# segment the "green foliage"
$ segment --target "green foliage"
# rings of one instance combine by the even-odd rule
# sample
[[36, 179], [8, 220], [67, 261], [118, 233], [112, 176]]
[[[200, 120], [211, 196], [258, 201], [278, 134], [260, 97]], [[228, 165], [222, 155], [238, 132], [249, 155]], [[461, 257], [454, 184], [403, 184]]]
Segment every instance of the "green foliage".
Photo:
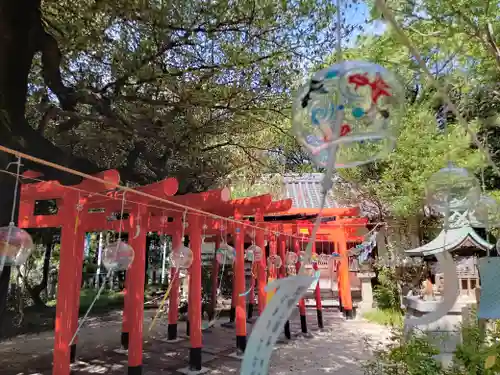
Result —
[[401, 328], [403, 325], [403, 315], [400, 309], [396, 310], [390, 309], [381, 309], [379, 308], [374, 310], [368, 311], [363, 314], [363, 318], [371, 322], [387, 326]]
[[[443, 102], [436, 94], [436, 90], [424, 76], [392, 28], [388, 28], [382, 36], [360, 36], [355, 47], [345, 52], [344, 58], [372, 61], [389, 69], [397, 74], [406, 91], [406, 115], [399, 121], [397, 147], [386, 160], [366, 166], [340, 170], [339, 174], [352, 184], [345, 189], [344, 195], [353, 202], [363, 198], [379, 207], [381, 216], [403, 219], [422, 216], [425, 183], [430, 175], [446, 165], [447, 158], [477, 175], [485, 165], [484, 159], [471, 144], [471, 140], [457, 124], [453, 115], [448, 116], [449, 138], [437, 131], [436, 115]], [[497, 83], [500, 70], [500, 55], [490, 34], [496, 35], [500, 32], [497, 20], [500, 14], [499, 8], [484, 0], [470, 2], [433, 0], [416, 3], [403, 0], [390, 0], [385, 2], [393, 12], [406, 33], [422, 54], [425, 64], [437, 80], [448, 89], [450, 95], [471, 127], [479, 133], [483, 142], [487, 142], [496, 161], [500, 147], [498, 140], [498, 109], [500, 105]], [[486, 185], [490, 188], [500, 188], [500, 181], [486, 168]], [[372, 17], [379, 18], [381, 14], [373, 10]], [[326, 64], [334, 62], [336, 57], [332, 55]], [[493, 28], [490, 33], [488, 24]]]
[[[500, 326], [498, 321], [494, 322], [490, 328], [485, 329], [481, 327], [473, 312], [470, 319], [461, 325], [461, 333], [462, 341], [456, 348], [451, 363], [448, 367], [442, 367], [435, 357], [440, 351], [432, 344], [430, 338], [421, 332], [413, 332], [411, 336], [405, 338], [401, 329], [394, 329], [391, 341], [386, 347], [376, 350], [373, 357], [364, 364], [365, 375], [425, 375], [429, 374], [442, 375], [490, 375], [497, 374], [500, 370]], [[496, 360], [492, 367], [486, 368], [487, 357], [494, 356]]]
[[[466, 323], [462, 325], [462, 343], [458, 345], [454, 354], [453, 363], [449, 373], [451, 375], [456, 375], [466, 373], [472, 375], [490, 375], [497, 374], [500, 370], [500, 362], [498, 358], [500, 354], [500, 330], [499, 321], [493, 321], [489, 327], [481, 326], [475, 316], [475, 311], [470, 314], [474, 317]], [[487, 369], [485, 368], [485, 364], [489, 356], [495, 356], [495, 362], [493, 366]]]
[[[40, 56], [35, 56], [33, 68], [29, 76], [29, 88], [26, 116], [31, 125], [40, 135], [68, 153], [88, 159], [101, 168], [119, 168], [123, 178], [140, 184], [170, 176], [179, 177], [181, 192], [200, 190], [224, 183], [228, 174], [240, 170], [259, 172], [275, 162], [269, 152], [279, 150], [288, 125], [291, 90], [309, 64], [316, 64], [334, 48], [335, 31], [330, 22], [336, 10], [332, 2], [324, 0], [292, 1], [205, 1], [157, 2], [128, 0], [111, 3], [86, 0], [76, 2], [64, 1], [43, 1], [42, 10], [45, 26], [54, 37], [62, 53], [62, 60], [57, 62], [56, 53], [51, 54], [49, 64], [42, 64]], [[53, 81], [43, 81], [50, 64]]]
[[392, 334], [391, 341], [385, 348], [381, 349], [375, 350], [373, 358], [364, 364], [364, 371], [365, 375], [439, 375], [443, 374], [440, 363], [433, 357], [439, 353], [439, 350], [434, 346], [424, 337], [420, 335], [413, 335], [406, 341], [401, 329], [395, 329]]
[[[99, 298], [96, 302], [93, 308], [93, 311], [113, 310], [122, 307], [124, 299], [123, 293], [114, 291], [110, 291], [104, 290], [101, 294]], [[97, 289], [82, 289], [80, 293], [80, 314], [85, 313], [88, 309], [95, 297], [98, 291]], [[52, 300], [47, 303], [48, 306], [55, 306], [57, 300]]]
[[247, 174], [239, 174], [241, 175], [236, 175], [231, 184], [231, 196], [233, 199], [242, 198], [266, 194], [271, 194], [274, 200], [283, 199], [284, 192], [283, 191], [283, 177], [279, 174], [268, 174], [253, 178]]
[[400, 311], [400, 294], [398, 288], [398, 284], [395, 269], [388, 267], [381, 267], [378, 273], [378, 277], [379, 285], [375, 286], [374, 291], [374, 299], [376, 303], [378, 308], [382, 310], [395, 311]]

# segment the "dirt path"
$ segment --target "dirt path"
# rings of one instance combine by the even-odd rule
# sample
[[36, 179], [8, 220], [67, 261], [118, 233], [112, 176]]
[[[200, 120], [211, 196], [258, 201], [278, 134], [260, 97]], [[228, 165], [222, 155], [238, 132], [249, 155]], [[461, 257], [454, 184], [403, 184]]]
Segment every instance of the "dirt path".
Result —
[[[272, 356], [269, 375], [300, 374], [317, 375], [321, 374], [348, 375], [362, 375], [361, 362], [369, 357], [370, 353], [367, 340], [371, 346], [386, 339], [388, 333], [386, 328], [360, 321], [345, 321], [336, 310], [324, 312], [325, 330], [317, 331], [314, 310], [309, 310], [308, 323], [312, 334], [310, 338], [296, 337], [286, 343], [278, 344]], [[98, 318], [92, 318], [81, 332], [78, 344], [78, 357], [81, 362], [74, 367], [74, 373], [83, 374], [126, 374], [127, 362], [127, 355], [114, 352], [119, 348], [120, 329], [120, 313], [116, 313], [114, 321], [107, 318], [104, 322]], [[53, 335], [50, 331], [36, 335], [24, 335], [0, 343], [0, 363], [1, 373], [5, 375], [51, 374]], [[163, 322], [156, 327], [153, 335], [147, 338], [145, 333], [144, 354], [144, 374], [180, 374], [177, 370], [186, 366], [189, 350], [189, 340], [184, 340], [175, 344], [162, 341], [166, 336], [166, 324]], [[209, 370], [206, 374], [238, 374], [241, 361], [230, 357], [235, 347], [234, 329], [218, 328], [204, 334], [204, 346], [203, 363]], [[292, 335], [300, 332], [300, 324], [296, 317], [291, 323]], [[148, 310], [145, 319], [145, 331], [147, 331], [153, 312]], [[182, 337], [185, 333], [185, 323], [179, 323], [179, 332]]]

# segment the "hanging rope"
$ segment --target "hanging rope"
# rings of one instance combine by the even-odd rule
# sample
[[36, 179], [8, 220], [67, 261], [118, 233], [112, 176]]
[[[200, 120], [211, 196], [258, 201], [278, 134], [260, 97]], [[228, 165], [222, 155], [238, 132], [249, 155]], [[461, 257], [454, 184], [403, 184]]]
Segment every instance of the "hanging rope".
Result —
[[376, 5], [378, 9], [400, 37], [401, 43], [406, 46], [417, 62], [422, 71], [438, 91], [446, 105], [454, 115], [460, 125], [469, 135], [474, 143], [485, 156], [489, 164], [498, 176], [500, 176], [500, 168], [496, 165], [486, 147], [482, 144], [477, 135], [471, 128], [449, 96], [446, 91], [446, 89], [432, 74], [427, 67], [420, 53], [416, 47], [411, 41], [402, 28], [398, 24], [391, 10], [386, 5], [384, 0], [376, 0]]
[[[17, 196], [19, 187], [20, 171], [22, 165], [21, 162], [21, 157], [17, 156], [17, 161], [13, 163], [9, 163], [6, 168], [7, 170], [12, 164], [16, 164], [16, 169], [15, 178], [16, 176], [13, 198], [13, 202], [11, 212], [11, 216], [10, 221], [8, 227], [7, 237], [4, 243], [4, 254], [8, 254], [8, 249], [10, 245], [11, 235], [12, 237], [12, 231], [15, 226], [15, 214], [17, 206]], [[6, 260], [6, 256], [0, 256], [0, 274], [1, 274], [5, 265]]]
[[[224, 273], [227, 255], [227, 251], [224, 251], [224, 258], [223, 258], [221, 270], [219, 278], [219, 283], [217, 288], [215, 305], [217, 301], [222, 289], [222, 284]], [[207, 326], [202, 327], [202, 331], [209, 329], [213, 326], [220, 316], [222, 309], [216, 307], [214, 317], [205, 325]], [[220, 234], [222, 243], [227, 245], [226, 241], [227, 233], [225, 237], [223, 234], [223, 227], [221, 224], [221, 232]], [[217, 253], [218, 249], [215, 249], [215, 253], [214, 256], [217, 257]], [[226, 226], [227, 228], [227, 221]], [[221, 223], [222, 225], [222, 220]]]
[[[322, 183], [322, 195], [319, 212], [312, 230], [310, 239], [307, 245], [304, 258], [304, 262], [302, 262], [299, 274], [303, 275], [307, 274], [306, 265], [311, 263], [312, 248], [321, 224], [322, 213], [325, 208], [328, 194], [333, 186], [333, 177], [335, 169], [336, 156], [337, 152], [337, 145], [331, 145], [331, 153], [327, 165]], [[343, 60], [342, 46], [341, 41], [342, 36], [341, 1], [337, 0], [336, 3], [337, 22], [336, 29], [336, 49], [337, 63], [341, 63]], [[334, 125], [333, 133], [337, 136], [339, 136], [344, 117], [344, 112], [343, 107], [340, 107], [340, 101], [342, 97], [340, 85], [340, 79], [337, 86], [336, 108], [342, 108], [335, 113], [337, 113]]]
[[[179, 274], [180, 270], [180, 265], [178, 265], [170, 283], [156, 311], [155, 315], [149, 328], [147, 333], [150, 333], [154, 327], [161, 311], [166, 302], [172, 288]], [[185, 241], [184, 240], [185, 232], [185, 224], [186, 220], [187, 210], [185, 210], [183, 215], [182, 222], [182, 232], [181, 241]], [[181, 247], [183, 246], [183, 242], [182, 242]], [[175, 256], [175, 253], [172, 255]], [[175, 250], [172, 251], [175, 252]]]
[[[71, 346], [76, 338], [92, 309], [99, 298], [103, 291], [106, 286], [106, 283], [110, 277], [113, 271], [112, 269], [109, 269], [105, 277], [103, 282], [96, 295], [79, 324], [71, 340], [69, 345]], [[117, 249], [120, 243], [122, 232], [122, 226], [125, 204], [125, 196], [126, 192], [124, 192], [122, 198], [122, 202], [120, 216], [120, 222], [118, 240]], [[79, 213], [83, 208], [79, 201], [77, 205], [77, 214], [75, 222], [75, 242], [79, 223]], [[74, 246], [76, 245], [74, 242]]]

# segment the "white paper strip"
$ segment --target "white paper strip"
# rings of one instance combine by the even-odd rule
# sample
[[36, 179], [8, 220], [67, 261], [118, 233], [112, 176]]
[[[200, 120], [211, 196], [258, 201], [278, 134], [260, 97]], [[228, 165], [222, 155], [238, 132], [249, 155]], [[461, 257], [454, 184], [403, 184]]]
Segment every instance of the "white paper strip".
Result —
[[266, 286], [266, 291], [277, 289], [276, 293], [267, 305], [262, 314], [257, 321], [249, 339], [245, 352], [240, 373], [242, 375], [266, 375], [268, 372], [269, 361], [275, 344], [286, 322], [300, 299], [315, 280], [313, 276], [298, 275], [276, 280]]

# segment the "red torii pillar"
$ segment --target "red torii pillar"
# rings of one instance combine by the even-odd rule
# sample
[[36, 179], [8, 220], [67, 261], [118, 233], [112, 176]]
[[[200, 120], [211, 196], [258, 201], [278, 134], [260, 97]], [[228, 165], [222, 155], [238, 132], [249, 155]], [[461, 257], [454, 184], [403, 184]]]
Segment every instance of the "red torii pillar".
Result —
[[[74, 236], [74, 245], [76, 254], [76, 258], [74, 261], [77, 266], [74, 271], [75, 273], [75, 300], [73, 308], [75, 312], [73, 318], [71, 329], [72, 335], [74, 335], [78, 327], [80, 302], [80, 295], [82, 279], [83, 256], [85, 244], [85, 236], [86, 232], [82, 224], [87, 220], [88, 214], [88, 210], [86, 210], [86, 198], [80, 198], [78, 204], [77, 210], [82, 210], [77, 213], [78, 219], [75, 225]], [[78, 337], [76, 337], [70, 348], [70, 362], [73, 363], [76, 359], [76, 349]], [[62, 250], [62, 243], [61, 248]]]
[[338, 282], [338, 290], [339, 310], [344, 313], [347, 319], [353, 319], [355, 314], [353, 308], [350, 284], [349, 258], [347, 252], [347, 241], [362, 241], [364, 237], [357, 234], [356, 226], [362, 226], [367, 224], [368, 220], [367, 218], [342, 218], [333, 223], [334, 229], [329, 231], [328, 235], [333, 241], [336, 249], [340, 257], [338, 264], [337, 274]]
[[142, 374], [143, 345], [143, 327], [144, 305], [144, 285], [145, 281], [146, 241], [148, 222], [149, 217], [146, 206], [138, 205], [136, 212], [130, 213], [130, 219], [131, 229], [136, 227], [137, 224], [141, 225], [139, 233], [136, 236], [129, 232], [129, 244], [134, 250], [135, 254], [134, 259], [127, 273], [128, 285], [128, 291], [127, 295], [128, 301], [125, 307], [124, 313], [126, 312], [128, 316], [129, 341], [128, 356], [128, 375], [138, 375]]
[[[146, 223], [141, 223], [141, 216], [133, 218], [133, 213], [137, 211], [139, 205], [136, 203], [142, 200], [136, 197], [132, 198], [134, 203], [127, 202], [127, 196], [123, 197], [123, 193], [116, 191], [107, 194], [110, 200], [102, 202], [102, 197], [94, 197], [89, 199], [87, 205], [88, 209], [103, 209], [103, 212], [88, 214], [88, 219], [84, 224], [86, 232], [95, 231], [111, 230], [117, 232], [128, 233], [129, 237], [128, 243], [134, 250], [135, 255], [138, 250], [130, 244], [130, 240], [136, 233], [136, 225], [139, 225], [140, 231], [148, 231], [148, 227], [145, 227]], [[122, 321], [121, 344], [123, 348], [128, 350], [129, 346], [129, 328], [130, 314], [129, 310], [130, 296], [130, 291], [129, 287], [130, 281], [130, 267], [126, 272], [126, 277], [123, 291], [124, 303]], [[108, 221], [107, 216], [114, 213], [121, 212], [122, 206], [122, 200], [126, 200], [123, 206], [124, 213], [129, 213], [129, 218], [125, 220], [121, 218], [113, 221]]]
[[[246, 309], [245, 296], [241, 294], [245, 292], [245, 290], [244, 241], [244, 227], [240, 224], [235, 224], [235, 250], [236, 252], [234, 272], [234, 278], [235, 282], [232, 288], [235, 290], [236, 300], [235, 306], [236, 310], [236, 346], [238, 352], [243, 353], [246, 348]], [[242, 216], [238, 210], [235, 210], [234, 219], [239, 221], [242, 220]]]
[[[54, 181], [22, 185], [21, 190], [18, 226], [22, 228], [34, 228], [61, 227], [61, 243], [60, 264], [57, 295], [53, 369], [53, 375], [66, 375], [70, 373], [70, 361], [72, 353], [76, 353], [76, 347], [68, 347], [78, 324], [79, 296], [82, 273], [83, 247], [83, 236], [77, 213], [79, 208], [82, 212], [81, 216], [84, 220], [86, 214], [82, 206], [85, 202], [84, 193], [79, 193], [76, 189], [90, 193], [108, 190], [110, 186], [90, 180], [85, 180], [72, 189], [65, 187]], [[52, 216], [34, 215], [35, 200], [58, 199], [58, 214]], [[112, 170], [99, 173], [96, 177], [109, 181], [112, 186], [119, 181], [118, 172]]]
[[[287, 250], [286, 245], [286, 236], [284, 232], [284, 225], [280, 225], [279, 228], [280, 232], [278, 244], [278, 253], [281, 260], [281, 266], [278, 271], [278, 278], [286, 278], [286, 254]], [[284, 326], [284, 334], [287, 339], [291, 339], [290, 324], [288, 319]]]
[[[178, 270], [175, 267], [171, 266], [171, 284], [172, 282], [169, 298], [168, 322], [167, 335], [167, 340], [177, 340], [177, 325], [178, 317], [179, 295], [179, 291], [180, 283]], [[172, 252], [177, 253], [180, 248], [183, 244], [182, 231], [184, 223], [183, 224], [181, 215], [174, 218], [172, 238]]]
[[60, 265], [58, 279], [56, 314], [54, 344], [53, 375], [68, 375], [70, 372], [70, 362], [71, 352], [76, 353], [76, 347], [70, 350], [69, 345], [73, 334], [74, 320], [78, 321], [78, 314], [75, 307], [79, 304], [76, 290], [78, 287], [78, 279], [82, 279], [76, 275], [82, 274], [82, 265], [78, 262], [81, 257], [80, 253], [83, 253], [83, 249], [77, 248], [75, 241], [75, 221], [70, 219], [75, 216], [75, 210], [78, 199], [77, 193], [73, 191], [63, 197], [62, 216], [67, 219], [61, 228], [61, 237], [60, 244], [61, 248], [60, 257]]
[[[305, 300], [306, 299], [302, 298], [299, 301], [299, 312], [301, 325], [301, 329], [302, 333], [307, 334], [308, 330], [307, 331], [306, 309]], [[300, 255], [301, 249], [301, 244], [299, 238], [295, 237], [294, 240], [294, 250], [297, 255], [296, 271], [298, 275], [301, 267]], [[295, 234], [298, 235], [298, 230], [296, 230]], [[302, 241], [303, 243], [303, 238]]]
[[340, 264], [338, 269], [339, 285], [339, 304], [342, 306], [346, 319], [354, 319], [352, 300], [349, 275], [349, 261], [347, 251], [346, 237], [345, 230], [343, 226], [335, 229], [337, 240], [337, 244], [340, 257]]
[[[131, 269], [126, 274], [124, 297], [124, 306], [122, 327], [121, 340], [122, 347], [125, 349], [129, 349], [129, 322], [131, 314], [136, 314], [135, 307], [130, 305], [130, 301], [136, 298], [130, 294], [131, 282], [132, 275]], [[136, 190], [164, 199], [177, 193], [179, 184], [176, 178], [168, 178], [161, 181], [137, 188]], [[143, 221], [147, 216], [148, 209], [146, 206], [146, 211], [140, 210], [139, 214], [135, 216], [135, 219], [131, 227], [132, 232], [136, 225], [140, 226], [141, 233], [139, 234], [139, 238], [142, 238], [141, 234], [143, 230], [147, 234], [149, 228], [145, 228]], [[135, 201], [148, 203], [149, 199], [138, 195], [131, 197]], [[144, 237], [144, 244], [142, 245], [137, 241], [141, 248], [144, 248], [145, 253], [146, 237]], [[144, 285], [145, 279], [145, 274], [141, 281]], [[142, 294], [144, 294], [144, 288], [142, 288]], [[143, 270], [146, 268], [144, 263]], [[146, 261], [144, 253], [144, 262]], [[141, 353], [141, 362], [142, 360], [142, 351]], [[136, 274], [134, 278], [138, 277]]]
[[[175, 203], [193, 207], [200, 210], [206, 211], [223, 203], [227, 202], [230, 198], [230, 191], [226, 186], [225, 188], [212, 190], [207, 192], [197, 193], [193, 193], [167, 198], [166, 199]], [[168, 327], [167, 340], [177, 340], [179, 288], [180, 284], [179, 279], [179, 271], [175, 267], [171, 267], [171, 281], [172, 285], [169, 296]], [[181, 216], [177, 214], [174, 220], [173, 231], [169, 232], [172, 236], [172, 252], [177, 252], [183, 244], [182, 231], [184, 224]], [[188, 309], [188, 317], [191, 316]], [[161, 205], [167, 205], [165, 202]]]
[[201, 265], [201, 245], [202, 247], [201, 237], [202, 231], [199, 214], [193, 213], [189, 215], [189, 225], [190, 247], [193, 254], [193, 260], [189, 271], [190, 275], [189, 283], [188, 300], [189, 305], [188, 312], [190, 341], [191, 345], [189, 357], [189, 369], [193, 371], [200, 371], [202, 368], [202, 333], [201, 329], [202, 313], [202, 294], [201, 290], [202, 286]]
[[[244, 252], [244, 229], [241, 224], [237, 223], [234, 226], [236, 258], [234, 264], [234, 280], [233, 289], [232, 310], [236, 325], [236, 343], [238, 353], [244, 351], [246, 347], [246, 322], [245, 295], [240, 295], [245, 292]], [[236, 220], [240, 221], [244, 215], [253, 215], [260, 209], [264, 209], [270, 205], [272, 201], [272, 197], [269, 193], [264, 195], [234, 200], [233, 200], [221, 206], [216, 213], [221, 216], [228, 216], [232, 215]], [[223, 326], [231, 326], [231, 319], [230, 322]]]

